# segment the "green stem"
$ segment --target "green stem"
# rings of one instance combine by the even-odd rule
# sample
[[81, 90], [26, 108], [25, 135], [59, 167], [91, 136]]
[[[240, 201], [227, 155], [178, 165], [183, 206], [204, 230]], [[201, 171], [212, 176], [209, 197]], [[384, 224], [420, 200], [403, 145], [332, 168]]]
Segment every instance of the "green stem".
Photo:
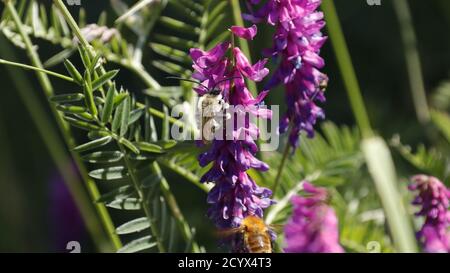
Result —
[[289, 155], [290, 147], [292, 147], [287, 142], [283, 153], [282, 160], [278, 168], [277, 173], [272, 191], [272, 196], [276, 197], [275, 196], [276, 192], [280, 183], [281, 176], [288, 156]]
[[155, 239], [160, 253], [166, 252], [165, 248], [160, 239], [159, 229], [154, 221], [154, 219], [144, 196], [139, 183], [139, 179], [136, 177], [133, 166], [128, 158], [128, 154], [125, 148], [119, 143], [117, 144], [124, 155], [124, 160], [126, 167], [128, 170], [135, 189], [137, 193], [145, 214], [149, 222], [150, 222], [151, 234]]
[[[244, 27], [244, 24], [241, 13], [241, 9], [240, 5], [239, 0], [230, 0], [231, 5], [233, 14], [234, 21], [237, 26], [241, 26]], [[250, 49], [248, 43], [245, 39], [239, 38], [239, 44], [243, 53], [245, 54], [250, 62], [251, 64], [251, 58]], [[258, 94], [257, 89], [256, 83], [252, 81], [247, 79], [247, 84], [248, 88], [255, 97]]]
[[48, 74], [48, 75], [56, 77], [69, 82], [75, 82], [73, 79], [64, 75], [51, 71], [37, 67], [19, 63], [5, 60], [4, 59], [0, 59], [0, 64], [8, 65], [10, 66], [19, 67], [27, 70], [31, 70]]
[[210, 192], [209, 191], [208, 187], [204, 184], [200, 183], [199, 180], [200, 180], [198, 176], [190, 172], [185, 170], [184, 168], [180, 167], [175, 163], [171, 162], [170, 160], [164, 159], [158, 159], [159, 162], [164, 166], [177, 173], [182, 176], [206, 193]]
[[153, 162], [150, 167], [153, 172], [159, 176], [162, 177], [160, 187], [162, 191], [163, 195], [176, 222], [183, 238], [187, 243], [191, 244], [191, 251], [195, 253], [201, 252], [198, 245], [194, 240], [192, 232], [181, 211], [172, 192], [171, 192], [169, 184], [163, 175], [161, 170], [157, 162]]
[[397, 189], [397, 179], [395, 171], [395, 167], [389, 150], [384, 140], [379, 137], [374, 136], [363, 100], [355, 72], [352, 63], [348, 48], [340, 24], [333, 0], [324, 0], [322, 3], [322, 8], [324, 12], [330, 36], [336, 56], [347, 91], [354, 115], [364, 138], [361, 144], [361, 148], [364, 154], [367, 165], [382, 204], [393, 239], [396, 244], [398, 250], [402, 252], [412, 252], [416, 251], [413, 233], [399, 193]]
[[371, 137], [373, 134], [369, 119], [363, 99], [360, 88], [345, 39], [333, 0], [324, 0], [322, 3], [322, 7], [325, 17], [330, 38], [344, 82], [349, 100], [357, 123], [364, 137]]
[[392, 2], [399, 21], [405, 56], [410, 86], [414, 103], [416, 114], [420, 123], [425, 124], [430, 121], [430, 111], [428, 106], [422, 71], [421, 66], [420, 58], [417, 46], [417, 40], [413, 26], [409, 5], [406, 0], [397, 0]]
[[[10, 0], [5, 2], [7, 8], [10, 13], [22, 39], [23, 39], [27, 53], [33, 66], [43, 70], [43, 66], [38, 54], [29, 37], [13, 4]], [[96, 204], [95, 206], [100, 217], [101, 221], [109, 236], [116, 249], [121, 246], [120, 240], [114, 231], [114, 227], [105, 206], [101, 204]], [[72, 155], [83, 178], [86, 183], [86, 186], [91, 196], [91, 200], [97, 200], [100, 196], [99, 192], [93, 180], [88, 177], [87, 172], [78, 154], [71, 152]], [[74, 141], [71, 136], [70, 129], [64, 121], [61, 115], [52, 104], [51, 106], [52, 113], [55, 117], [60, 130], [63, 135], [66, 142], [70, 148], [74, 148]], [[52, 96], [54, 92], [50, 81], [46, 74], [38, 71], [37, 76], [45, 94], [48, 97]], [[106, 245], [107, 240], [103, 239], [102, 240]], [[93, 240], [100, 240], [96, 236]], [[101, 245], [99, 249], [104, 249]], [[101, 237], [105, 237], [102, 234]]]

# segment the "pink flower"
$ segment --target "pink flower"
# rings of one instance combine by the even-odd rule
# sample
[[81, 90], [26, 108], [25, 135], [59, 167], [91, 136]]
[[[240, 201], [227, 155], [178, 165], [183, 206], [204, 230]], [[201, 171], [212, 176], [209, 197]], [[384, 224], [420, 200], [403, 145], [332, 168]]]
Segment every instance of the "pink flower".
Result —
[[[273, 47], [264, 51], [267, 56], [281, 59], [280, 64], [266, 88], [270, 89], [280, 84], [285, 85], [285, 95], [287, 106], [287, 111], [282, 118], [282, 122], [279, 129], [282, 134], [292, 127], [288, 141], [295, 149], [299, 144], [299, 134], [305, 131], [308, 137], [314, 137], [314, 126], [318, 119], [324, 119], [324, 114], [322, 110], [316, 103], [325, 101], [324, 90], [329, 78], [319, 70], [324, 67], [324, 61], [319, 54], [322, 46], [327, 38], [322, 35], [321, 30], [324, 26], [323, 16], [321, 12], [316, 11], [322, 0], [267, 0], [259, 10], [254, 12], [250, 15], [243, 15], [246, 19], [256, 23], [265, 21], [269, 24], [275, 26], [275, 30]], [[249, 4], [256, 4], [260, 1], [254, 0]]]
[[305, 181], [303, 185], [304, 190], [307, 194], [305, 197], [297, 196], [292, 197], [293, 211], [292, 216], [284, 228], [286, 247], [284, 248], [285, 252], [300, 253], [340, 253], [345, 252], [339, 243], [338, 221], [333, 208], [326, 203], [328, 196], [327, 191], [323, 188], [317, 188]]
[[450, 234], [449, 230], [450, 224], [450, 213], [448, 210], [449, 206], [450, 190], [438, 179], [431, 176], [421, 175], [417, 175], [412, 178], [413, 183], [408, 187], [412, 191], [417, 191], [418, 194], [412, 203], [413, 204], [421, 207], [420, 211], [416, 213], [416, 215], [425, 217], [425, 221], [421, 229], [417, 235], [424, 247], [425, 251], [430, 252], [450, 252]]
[[253, 40], [257, 33], [257, 29], [256, 25], [251, 26], [253, 27], [247, 28], [246, 28], [238, 26], [232, 26], [230, 29], [233, 34], [241, 38], [249, 40]]

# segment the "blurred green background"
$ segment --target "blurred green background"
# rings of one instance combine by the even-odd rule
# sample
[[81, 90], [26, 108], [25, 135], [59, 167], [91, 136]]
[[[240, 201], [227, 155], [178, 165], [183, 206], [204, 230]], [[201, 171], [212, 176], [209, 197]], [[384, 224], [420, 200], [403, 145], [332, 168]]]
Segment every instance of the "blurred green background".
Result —
[[[61, 180], [52, 161], [18, 92], [19, 87], [33, 95], [33, 101], [46, 108], [48, 119], [52, 117], [34, 73], [0, 66], [1, 97], [0, 102], [0, 252], [65, 252], [64, 240], [81, 241], [82, 251], [94, 251], [91, 241], [81, 227], [77, 228], [75, 218], [65, 216], [74, 214], [70, 205], [62, 205], [71, 197], [58, 188], [59, 199], [55, 198], [55, 181]], [[396, 0], [382, 0], [381, 6], [369, 6], [365, 0], [335, 0], [338, 12], [373, 126], [379, 134], [388, 139], [399, 132], [403, 142], [413, 146], [419, 143], [432, 143], [437, 137], [431, 132], [426, 133], [418, 122], [413, 105], [398, 20], [391, 2]], [[450, 80], [450, 0], [409, 0], [416, 35], [427, 96], [431, 99], [436, 89], [443, 83]], [[200, 244], [214, 247], [215, 240], [211, 240], [213, 228], [206, 216], [206, 195], [198, 189], [176, 177], [169, 176], [168, 180], [189, 223], [197, 229]], [[354, 121], [342, 81], [330, 43], [324, 46], [322, 54], [327, 63], [325, 70], [330, 79], [325, 108], [327, 119], [340, 124], [354, 125]], [[30, 63], [23, 51], [15, 48], [0, 34], [0, 58]], [[96, 21], [101, 11], [105, 9], [112, 14], [108, 1], [94, 1], [82, 0], [82, 5], [87, 10], [88, 22]], [[257, 59], [261, 49], [271, 45], [271, 32], [267, 29], [260, 29], [260, 34], [255, 42], [251, 43], [253, 59]], [[41, 58], [45, 60], [60, 50], [57, 46], [36, 40]], [[141, 88], [129, 72], [120, 74], [120, 81], [132, 90]], [[267, 104], [283, 104], [283, 90], [276, 90], [270, 94]], [[67, 88], [59, 81], [54, 81], [56, 89]], [[70, 7], [71, 11], [77, 12], [78, 7]], [[62, 66], [57, 66], [56, 70], [63, 72]], [[156, 71], [157, 76], [165, 75]], [[0, 3], [0, 12], [4, 7]], [[8, 51], [13, 48], [13, 54]]]

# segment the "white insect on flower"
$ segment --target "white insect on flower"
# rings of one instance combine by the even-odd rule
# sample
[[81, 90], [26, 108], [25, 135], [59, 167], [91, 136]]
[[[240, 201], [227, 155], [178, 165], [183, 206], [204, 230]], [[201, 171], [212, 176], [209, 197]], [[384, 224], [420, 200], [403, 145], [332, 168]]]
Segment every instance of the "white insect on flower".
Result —
[[213, 140], [215, 134], [223, 125], [223, 121], [230, 118], [229, 114], [223, 112], [229, 108], [229, 104], [225, 102], [220, 91], [216, 89], [200, 97], [198, 102], [197, 109], [200, 117], [198, 121], [201, 127], [202, 140], [208, 142]]
[[204, 85], [200, 82], [194, 80], [186, 79], [175, 77], [167, 77], [169, 78], [182, 80], [195, 83], [204, 88], [207, 92], [199, 98], [197, 105], [197, 122], [202, 139], [203, 143], [208, 143], [214, 139], [219, 129], [222, 128], [225, 121], [231, 118], [230, 114], [225, 111], [229, 108], [229, 105], [224, 99], [219, 88], [217, 88], [220, 84], [226, 81], [233, 79], [234, 77], [224, 79], [217, 82], [211, 89]]

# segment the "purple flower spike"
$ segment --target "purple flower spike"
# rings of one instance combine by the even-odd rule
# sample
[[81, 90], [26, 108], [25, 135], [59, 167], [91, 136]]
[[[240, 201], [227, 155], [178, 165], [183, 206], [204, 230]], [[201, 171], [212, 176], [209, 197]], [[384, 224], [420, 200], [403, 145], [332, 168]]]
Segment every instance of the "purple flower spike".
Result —
[[[266, 171], [269, 166], [255, 157], [258, 149], [255, 141], [259, 135], [259, 129], [249, 119], [245, 119], [244, 124], [231, 124], [227, 126], [233, 126], [230, 140], [213, 139], [210, 150], [199, 156], [199, 162], [202, 167], [211, 164], [211, 168], [201, 177], [201, 182], [211, 182], [215, 184], [208, 195], [207, 201], [211, 205], [208, 211], [208, 215], [219, 229], [238, 227], [244, 218], [251, 215], [263, 218], [263, 210], [272, 204], [270, 189], [259, 187], [246, 171], [250, 169]], [[245, 82], [246, 78], [255, 81], [260, 81], [270, 72], [264, 66], [267, 61], [261, 61], [252, 65], [238, 47], [230, 49], [229, 43], [223, 43], [206, 52], [199, 49], [191, 49], [194, 72], [193, 77], [209, 87], [213, 86], [220, 81], [224, 83], [216, 87], [220, 92], [224, 101], [229, 105], [242, 107], [243, 111], [235, 113], [236, 117], [245, 116], [249, 112], [261, 118], [271, 118], [271, 111], [259, 106], [268, 91], [261, 92], [256, 99], [247, 88]], [[256, 33], [256, 25], [249, 29], [234, 27], [230, 28], [236, 36], [252, 38]], [[242, 251], [242, 245], [232, 240], [231, 245], [234, 252]], [[227, 58], [227, 50], [231, 50], [232, 61]], [[200, 96], [206, 91], [198, 87], [197, 92]], [[221, 126], [226, 136], [226, 126]]]
[[421, 207], [420, 211], [415, 214], [418, 216], [423, 216], [426, 220], [417, 235], [423, 245], [426, 252], [450, 252], [450, 234], [449, 230], [450, 224], [450, 213], [448, 210], [449, 206], [450, 190], [438, 179], [432, 176], [420, 175], [412, 177], [413, 183], [408, 187], [412, 191], [417, 191], [418, 194], [412, 203], [413, 204]]
[[230, 29], [233, 34], [241, 38], [248, 40], [253, 40], [257, 33], [257, 29], [256, 25], [251, 26], [253, 27], [247, 28], [246, 28], [238, 26], [232, 26]]
[[[290, 144], [295, 148], [299, 146], [299, 136], [301, 132], [305, 132], [309, 138], [314, 136], [314, 126], [318, 119], [324, 119], [324, 114], [321, 108], [316, 105], [316, 101], [325, 102], [324, 92], [329, 78], [318, 70], [324, 67], [324, 60], [319, 56], [320, 50], [327, 38], [322, 35], [321, 30], [325, 25], [322, 13], [316, 11], [322, 0], [268, 0], [259, 10], [249, 15], [244, 15], [245, 19], [258, 23], [264, 21], [276, 27], [276, 31], [273, 38], [274, 44], [272, 48], [264, 51], [268, 57], [281, 59], [280, 64], [266, 88], [272, 88], [277, 85], [281, 84], [285, 85], [285, 96], [288, 108], [282, 119], [279, 130], [281, 134], [288, 131], [290, 125], [291, 129], [289, 139]], [[260, 1], [249, 1], [250, 4], [255, 4]]]
[[285, 252], [296, 253], [340, 253], [345, 252], [339, 243], [338, 222], [334, 209], [327, 204], [328, 194], [325, 188], [317, 188], [305, 181], [303, 185], [304, 190], [308, 195], [304, 197], [298, 196], [294, 196], [291, 201], [294, 207], [292, 215], [284, 230], [285, 234], [286, 247], [284, 248]]

